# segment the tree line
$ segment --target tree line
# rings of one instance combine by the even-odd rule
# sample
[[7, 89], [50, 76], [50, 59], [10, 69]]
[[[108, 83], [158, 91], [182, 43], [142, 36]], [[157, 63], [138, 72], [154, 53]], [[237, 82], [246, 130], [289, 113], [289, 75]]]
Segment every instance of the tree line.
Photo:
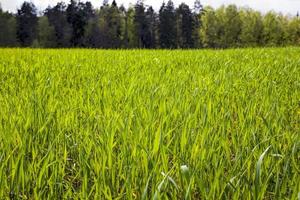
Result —
[[288, 16], [272, 12], [264, 14], [249, 8], [239, 8], [235, 5], [223, 6], [217, 9], [210, 7], [203, 7], [199, 0], [195, 1], [193, 9], [183, 2], [176, 8], [171, 0], [163, 3], [157, 13], [152, 6], [146, 6], [142, 0], [138, 0], [135, 5], [125, 8], [123, 5], [119, 6], [115, 0], [110, 4], [105, 0], [100, 8], [95, 9], [90, 2], [83, 2], [72, 0], [67, 4], [61, 2], [52, 7], [49, 7], [39, 14], [33, 2], [24, 2], [16, 13], [5, 12], [0, 7], [0, 47], [26, 47], [59, 48], [84, 47], [91, 48], [147, 48], [151, 49], [160, 48], [172, 49], [179, 48], [219, 48], [296, 45], [300, 45], [300, 22], [299, 15], [293, 16]]

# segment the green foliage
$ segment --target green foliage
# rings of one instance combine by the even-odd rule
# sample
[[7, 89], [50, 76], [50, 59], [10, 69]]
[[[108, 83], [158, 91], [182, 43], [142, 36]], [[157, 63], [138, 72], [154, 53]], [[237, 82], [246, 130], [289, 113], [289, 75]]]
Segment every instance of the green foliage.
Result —
[[280, 19], [281, 18], [271, 11], [264, 16], [263, 21], [264, 26], [263, 31], [263, 43], [267, 46], [276, 46], [281, 45], [284, 38], [284, 30], [281, 23]]
[[100, 35], [99, 33], [100, 41], [100, 46], [103, 48], [119, 48], [123, 45], [121, 44], [122, 40], [122, 19], [121, 14], [123, 14], [117, 6], [115, 2], [114, 4], [110, 5], [106, 4], [102, 6], [99, 12], [99, 16], [98, 20], [100, 29]]
[[24, 2], [21, 7], [18, 11], [16, 16], [17, 28], [16, 27], [17, 33], [17, 37], [18, 41], [22, 47], [27, 47], [31, 46], [33, 42], [37, 37], [37, 27], [38, 23], [37, 10], [33, 3], [25, 2]]
[[[121, 47], [121, 25], [121, 20], [120, 11], [116, 3], [113, 3], [109, 8], [105, 19], [108, 27], [108, 31], [110, 43], [110, 47], [114, 48], [118, 48]], [[113, 2], [115, 2], [114, 0]]]
[[127, 39], [125, 43], [128, 48], [134, 48], [138, 47], [138, 39], [136, 34], [136, 30], [135, 17], [135, 9], [133, 7], [129, 7], [126, 14], [126, 24], [127, 24], [126, 28]]
[[40, 47], [48, 48], [51, 47], [55, 47], [55, 31], [54, 27], [50, 25], [47, 17], [45, 16], [41, 17], [40, 16], [38, 23], [38, 42]]
[[204, 8], [199, 0], [195, 1], [194, 8], [190, 8], [187, 4], [183, 3], [176, 8], [172, 0], [163, 3], [158, 13], [151, 6], [145, 5], [143, 0], [138, 0], [135, 4], [126, 9], [123, 5], [119, 6], [115, 0], [110, 4], [105, 0], [99, 9], [93, 7], [89, 1], [83, 1], [72, 0], [67, 4], [61, 2], [52, 7], [48, 7], [41, 16], [37, 16], [37, 10], [33, 3], [25, 2], [16, 15], [0, 10], [0, 46], [7, 47], [21, 46], [26, 47], [49, 47], [60, 48], [79, 47], [113, 49], [127, 48], [166, 49], [173, 49], [180, 48], [184, 49], [211, 48], [269, 47], [300, 46], [300, 27], [299, 16], [283, 15], [275, 12], [261, 13], [248, 8], [238, 7], [234, 5], [222, 6], [216, 9], [209, 7]]
[[206, 41], [208, 37], [212, 44], [213, 42], [215, 47], [225, 48], [232, 47], [236, 47], [240, 46], [239, 35], [240, 37], [241, 29], [241, 21], [238, 9], [235, 5], [230, 5], [227, 7], [223, 6], [219, 8], [214, 12], [211, 8], [207, 8], [209, 9], [209, 14], [210, 14], [209, 18], [204, 18], [206, 25], [206, 27], [209, 27], [212, 23], [212, 28], [207, 28], [203, 30], [203, 35], [204, 37], [208, 35], [209, 35], [206, 39]]
[[222, 47], [236, 47], [240, 46], [239, 35], [240, 37], [241, 29], [241, 24], [242, 22], [240, 18], [239, 12], [236, 6], [234, 5], [230, 5], [226, 7], [224, 11], [224, 15], [221, 14], [219, 17], [219, 20], [224, 22], [223, 23], [222, 25], [224, 29], [223, 31], [224, 33], [222, 38], [221, 36], [221, 41]]
[[177, 44], [179, 48], [193, 48], [195, 43], [193, 39], [193, 34], [195, 27], [196, 24], [195, 23], [193, 15], [189, 6], [183, 3], [182, 4], [181, 3], [176, 11], [177, 17], [177, 38], [178, 44]]
[[274, 49], [266, 49], [183, 51], [142, 51], [62, 50], [0, 49], [0, 195], [2, 199], [180, 199], [297, 199], [300, 189], [299, 177], [300, 173], [300, 103], [299, 66], [300, 48], [288, 48]]
[[47, 8], [45, 11], [45, 16], [47, 16], [50, 26], [53, 26], [55, 30], [54, 39], [55, 46], [56, 48], [69, 47], [71, 46], [72, 28], [70, 24], [68, 23], [67, 19], [66, 6], [65, 4], [61, 2], [51, 8]]
[[287, 30], [286, 30], [288, 35], [288, 39], [287, 43], [290, 45], [300, 45], [300, 19], [297, 17], [295, 17], [291, 19], [288, 23]]
[[202, 26], [200, 30], [200, 35], [202, 42], [203, 46], [207, 48], [208, 47], [215, 48], [219, 47], [218, 36], [219, 31], [220, 27], [218, 19], [214, 10], [210, 7], [205, 7], [204, 10], [205, 10], [205, 14], [201, 17]]
[[252, 10], [250, 9], [245, 9], [240, 11], [240, 15], [241, 19], [242, 22], [241, 27], [240, 41], [243, 46], [249, 47], [253, 47], [262, 45], [262, 41], [263, 27], [262, 17], [260, 13]]
[[172, 49], [177, 48], [177, 38], [176, 19], [176, 13], [173, 1], [169, 0], [166, 5], [164, 2], [159, 11], [159, 40], [160, 46], [161, 48]]
[[0, 6], [0, 46], [5, 47], [12, 47], [17, 46], [16, 31], [16, 20], [14, 16], [13, 15], [6, 12], [3, 12]]
[[68, 23], [70, 24], [72, 28], [71, 45], [74, 47], [79, 47], [84, 46], [84, 40], [85, 28], [92, 17], [94, 17], [94, 10], [92, 7], [91, 3], [89, 2], [84, 3], [79, 1], [73, 0], [71, 0], [66, 9], [66, 14]]

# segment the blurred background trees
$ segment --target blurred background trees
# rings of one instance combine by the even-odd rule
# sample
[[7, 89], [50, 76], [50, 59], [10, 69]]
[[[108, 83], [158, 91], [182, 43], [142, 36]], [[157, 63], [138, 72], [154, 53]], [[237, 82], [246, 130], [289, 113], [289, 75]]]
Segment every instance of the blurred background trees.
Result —
[[75, 0], [71, 0], [66, 4], [62, 2], [39, 12], [33, 3], [24, 2], [15, 14], [4, 11], [0, 8], [0, 47], [19, 47], [64, 48], [76, 47], [99, 48], [165, 48], [169, 49], [182, 48], [224, 48], [247, 47], [300, 45], [300, 19], [298, 14], [294, 16], [271, 12], [264, 14], [248, 8], [239, 8], [234, 5], [225, 6], [215, 9], [211, 7], [203, 7], [200, 0], [196, 0], [193, 8], [183, 2], [177, 8], [171, 0], [163, 3], [158, 11], [154, 10], [152, 6], [146, 5], [140, 0], [126, 8], [122, 5], [118, 5], [116, 0], [111, 1], [105, 0], [99, 8], [94, 8], [90, 2], [82, 2]]
[[33, 3], [25, 2], [24, 2], [21, 7], [17, 12], [16, 18], [17, 26], [16, 25], [17, 32], [16, 36], [19, 43], [22, 47], [26, 47], [31, 46], [33, 42], [37, 37], [37, 27], [38, 23], [37, 10]]
[[17, 36], [16, 28], [17, 26], [16, 18], [14, 15], [7, 12], [5, 12], [0, 8], [0, 46], [13, 47], [17, 46], [18, 45], [16, 36]]

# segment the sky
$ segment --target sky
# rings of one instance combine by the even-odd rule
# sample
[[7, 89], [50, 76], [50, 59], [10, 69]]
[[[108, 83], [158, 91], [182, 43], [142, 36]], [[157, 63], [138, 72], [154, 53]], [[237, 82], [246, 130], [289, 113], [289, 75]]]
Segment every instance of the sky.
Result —
[[[282, 13], [287, 14], [296, 15], [299, 10], [300, 13], [300, 0], [201, 0], [201, 2], [204, 6], [209, 5], [216, 8], [222, 5], [235, 4], [241, 7], [249, 7], [262, 12], [266, 12], [271, 10]], [[10, 11], [15, 12], [20, 6], [24, 0], [0, 0], [0, 2], [2, 9]], [[43, 10], [49, 5], [54, 5], [58, 2], [64, 1], [67, 2], [70, 0], [26, 0], [32, 2], [36, 5], [39, 10]], [[145, 5], [152, 5], [157, 11], [164, 0], [145, 0]], [[137, 0], [116, 0], [119, 5], [122, 4], [127, 7], [131, 3], [135, 3]], [[194, 0], [172, 0], [177, 5], [183, 2], [193, 7]], [[95, 6], [93, 7], [98, 7], [102, 4], [103, 0], [88, 0]], [[80, 1], [86, 1], [82, 0]]]

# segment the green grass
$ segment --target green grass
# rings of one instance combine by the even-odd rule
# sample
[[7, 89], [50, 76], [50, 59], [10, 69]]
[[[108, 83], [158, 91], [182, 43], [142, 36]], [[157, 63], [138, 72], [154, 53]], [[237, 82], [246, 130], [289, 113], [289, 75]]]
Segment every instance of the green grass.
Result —
[[0, 56], [0, 197], [6, 199], [211, 199], [298, 199], [300, 194], [300, 48], [289, 48], [273, 49], [268, 49], [176, 51], [140, 51], [61, 50], [1, 49]]

